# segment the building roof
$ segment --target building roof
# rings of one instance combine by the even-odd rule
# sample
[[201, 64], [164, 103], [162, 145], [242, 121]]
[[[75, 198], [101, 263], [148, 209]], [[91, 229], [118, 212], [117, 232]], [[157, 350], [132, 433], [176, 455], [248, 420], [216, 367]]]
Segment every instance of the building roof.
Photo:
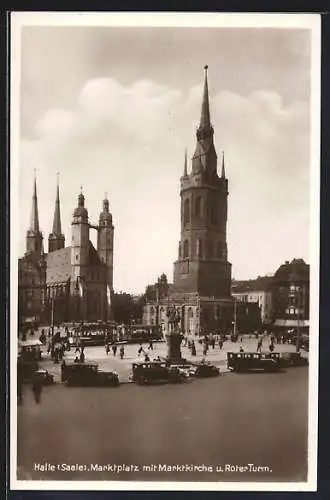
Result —
[[269, 291], [272, 283], [273, 278], [270, 276], [260, 276], [255, 279], [238, 281], [234, 280], [232, 282], [232, 293], [244, 293], [264, 291]]
[[274, 276], [274, 281], [278, 282], [303, 281], [309, 281], [309, 265], [305, 263], [304, 259], [293, 259], [291, 262], [287, 261], [279, 267]]
[[[48, 253], [46, 258], [47, 260], [47, 283], [52, 284], [68, 281], [71, 276], [72, 269], [71, 262], [71, 247], [67, 247], [65, 248]], [[87, 265], [92, 266], [104, 266], [104, 265], [99, 256], [91, 241], [89, 241], [89, 247], [88, 260]]]
[[57, 283], [62, 282], [68, 281], [71, 276], [71, 247], [67, 247], [62, 249], [56, 250], [47, 254], [47, 267], [46, 276], [47, 284]]

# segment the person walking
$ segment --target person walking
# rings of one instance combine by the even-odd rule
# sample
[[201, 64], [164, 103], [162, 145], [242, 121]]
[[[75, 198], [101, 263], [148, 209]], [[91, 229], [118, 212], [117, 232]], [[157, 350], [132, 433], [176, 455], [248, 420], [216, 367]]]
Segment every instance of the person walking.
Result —
[[117, 345], [115, 343], [112, 347], [113, 355], [116, 356], [117, 349]]
[[257, 348], [257, 352], [261, 352], [262, 344], [262, 339], [261, 339], [259, 340], [258, 341]]
[[107, 357], [110, 351], [110, 348], [109, 343], [106, 343], [106, 344], [105, 348], [106, 352]]
[[139, 355], [143, 352], [143, 348], [141, 344], [139, 346], [138, 352], [138, 356], [141, 356]]
[[81, 351], [79, 359], [80, 363], [84, 363], [85, 361], [85, 357], [84, 348], [82, 348]]
[[37, 375], [35, 375], [32, 384], [32, 390], [34, 397], [35, 402], [38, 404], [39, 404], [41, 400], [42, 386], [42, 382], [41, 378]]
[[124, 357], [125, 349], [123, 344], [120, 348], [120, 359], [122, 360]]
[[192, 356], [196, 356], [196, 348], [195, 343], [196, 342], [192, 341], [191, 348], [191, 352]]
[[153, 350], [153, 342], [154, 341], [150, 340], [148, 348], [148, 350]]

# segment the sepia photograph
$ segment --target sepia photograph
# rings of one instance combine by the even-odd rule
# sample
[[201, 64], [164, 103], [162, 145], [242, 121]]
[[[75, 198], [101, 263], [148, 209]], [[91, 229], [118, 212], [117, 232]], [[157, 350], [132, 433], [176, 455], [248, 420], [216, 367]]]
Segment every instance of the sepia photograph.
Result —
[[11, 331], [10, 336], [11, 489], [134, 490], [315, 490], [317, 472], [319, 207], [320, 145], [320, 16], [312, 14], [104, 13], [11, 13], [10, 72]]

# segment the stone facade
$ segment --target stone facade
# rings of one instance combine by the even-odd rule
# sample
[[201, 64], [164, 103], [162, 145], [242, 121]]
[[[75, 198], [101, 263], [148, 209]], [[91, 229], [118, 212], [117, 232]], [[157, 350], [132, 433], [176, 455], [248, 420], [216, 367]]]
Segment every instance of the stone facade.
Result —
[[231, 265], [228, 261], [227, 250], [227, 210], [228, 182], [226, 178], [224, 155], [222, 155], [221, 176], [218, 175], [217, 158], [214, 143], [214, 131], [210, 118], [207, 71], [206, 67], [200, 124], [196, 133], [196, 148], [192, 160], [192, 168], [188, 174], [187, 155], [186, 153], [180, 191], [181, 205], [181, 231], [178, 249], [178, 257], [174, 264], [174, 278], [172, 291], [168, 299], [146, 304], [144, 320], [151, 324], [163, 324], [166, 330], [168, 322], [166, 315], [169, 307], [174, 306], [180, 311], [181, 321], [181, 330], [186, 333], [199, 334], [208, 329], [230, 329], [232, 325], [233, 311], [233, 302], [231, 296]]
[[[27, 234], [26, 253], [19, 261], [19, 322], [21, 326], [34, 318], [34, 322], [46, 324], [56, 324], [75, 321], [106, 321], [111, 319], [111, 299], [113, 292], [113, 244], [114, 228], [107, 198], [103, 202], [103, 209], [100, 214], [98, 225], [90, 225], [84, 196], [81, 192], [78, 198], [78, 205], [73, 214], [71, 246], [65, 247], [65, 238], [61, 230], [59, 186], [57, 188], [53, 227], [48, 239], [48, 254], [44, 253], [39, 223], [36, 187], [35, 179], [34, 188], [31, 224]], [[98, 237], [96, 250], [90, 240], [90, 229], [97, 229]]]

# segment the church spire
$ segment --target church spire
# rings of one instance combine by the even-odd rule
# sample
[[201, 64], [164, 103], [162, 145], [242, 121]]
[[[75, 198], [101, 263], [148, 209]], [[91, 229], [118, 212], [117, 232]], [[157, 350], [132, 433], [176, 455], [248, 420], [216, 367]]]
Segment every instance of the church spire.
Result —
[[224, 155], [224, 151], [222, 151], [222, 165], [221, 174], [221, 178], [225, 178], [226, 177], [225, 174], [225, 164]]
[[59, 174], [57, 174], [57, 184], [56, 197], [54, 215], [52, 232], [49, 236], [48, 241], [48, 251], [50, 252], [64, 248], [65, 244], [65, 238], [62, 233], [61, 226], [60, 203], [59, 188]]
[[187, 167], [187, 148], [185, 148], [185, 152], [184, 167], [184, 171], [183, 175], [185, 178], [188, 174]]
[[53, 227], [52, 231], [53, 235], [58, 236], [62, 235], [61, 234], [61, 224], [60, 207], [59, 186], [59, 174], [57, 174], [57, 187], [56, 196], [55, 207], [53, 223]]
[[35, 171], [34, 180], [33, 196], [32, 201], [32, 209], [31, 216], [30, 231], [36, 234], [39, 233], [39, 224], [38, 203], [37, 196], [36, 177], [36, 173]]
[[40, 231], [39, 224], [38, 201], [37, 197], [36, 174], [35, 170], [34, 177], [33, 193], [32, 202], [32, 207], [31, 216], [30, 227], [27, 232], [26, 237], [26, 253], [32, 253], [37, 252], [41, 254], [43, 247], [43, 237]]
[[204, 86], [202, 105], [200, 123], [199, 129], [209, 130], [211, 126], [210, 120], [209, 99], [208, 84], [208, 80], [207, 75], [208, 65], [205, 65], [204, 68], [205, 71]]

